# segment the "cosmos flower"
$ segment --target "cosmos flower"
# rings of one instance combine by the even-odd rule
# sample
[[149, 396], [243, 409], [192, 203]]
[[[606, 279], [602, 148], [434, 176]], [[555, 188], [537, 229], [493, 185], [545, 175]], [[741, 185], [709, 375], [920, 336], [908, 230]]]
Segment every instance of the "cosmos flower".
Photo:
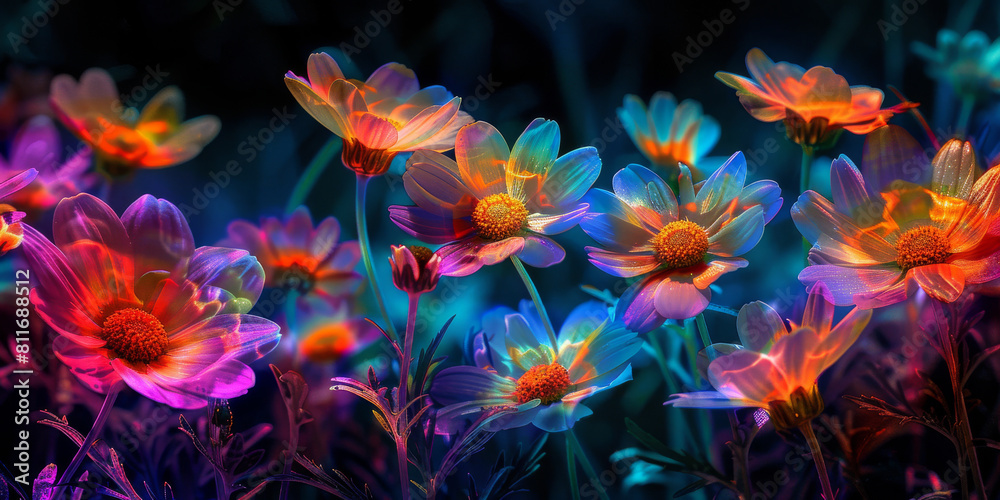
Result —
[[681, 407], [720, 408], [759, 407], [767, 411], [778, 430], [798, 427], [819, 415], [825, 406], [815, 383], [821, 373], [837, 361], [855, 342], [871, 318], [871, 310], [855, 308], [834, 326], [834, 306], [825, 299], [822, 293], [811, 293], [808, 298], [800, 325], [790, 321], [787, 327], [781, 317], [768, 305], [759, 301], [741, 307], [737, 320], [737, 329], [742, 345], [737, 348], [715, 345], [715, 350], [729, 352], [713, 359], [708, 368], [708, 380], [716, 390], [673, 395], [665, 404]]
[[591, 190], [586, 199], [590, 204], [589, 212], [580, 227], [603, 247], [587, 247], [590, 261], [601, 270], [619, 277], [642, 277], [627, 289], [619, 300], [617, 316], [622, 318], [631, 330], [647, 332], [661, 325], [665, 319], [686, 319], [701, 313], [709, 304], [711, 296], [710, 285], [723, 274], [747, 266], [747, 261], [738, 257], [754, 247], [761, 238], [765, 224], [775, 216], [782, 202], [778, 185], [772, 181], [759, 181], [745, 187], [746, 163], [742, 153], [732, 155], [706, 182], [694, 185], [687, 167], [681, 166], [678, 197], [660, 177], [645, 167], [633, 164], [617, 172], [613, 180], [614, 193], [599, 189]]
[[764, 122], [784, 121], [788, 137], [800, 145], [823, 149], [833, 144], [842, 129], [857, 134], [865, 134], [885, 124], [894, 115], [917, 104], [903, 103], [889, 108], [881, 109], [884, 95], [881, 90], [865, 86], [849, 86], [846, 80], [828, 67], [816, 66], [806, 70], [799, 66], [786, 62], [774, 63], [761, 49], [755, 48], [747, 52], [746, 63], [751, 79], [726, 72], [716, 72], [716, 78], [736, 90], [742, 104], [753, 117]]
[[440, 256], [426, 247], [413, 245], [407, 246], [395, 245], [391, 247], [392, 254], [389, 259], [392, 270], [393, 283], [400, 290], [412, 294], [433, 291], [441, 277]]
[[191, 232], [180, 210], [169, 202], [146, 195], [135, 201], [120, 218], [104, 203], [91, 195], [82, 194], [62, 200], [55, 210], [52, 242], [30, 226], [25, 226], [25, 255], [38, 284], [30, 293], [36, 312], [59, 336], [54, 343], [56, 356], [88, 387], [103, 394], [119, 380], [150, 399], [178, 408], [201, 408], [212, 398], [230, 399], [246, 393], [254, 384], [254, 373], [246, 364], [273, 350], [280, 337], [277, 324], [246, 313], [260, 295], [264, 273], [257, 261], [245, 251], [218, 247], [195, 247]]
[[36, 213], [50, 209], [61, 199], [78, 193], [91, 186], [96, 179], [91, 175], [84, 174], [90, 165], [90, 152], [85, 149], [71, 156], [65, 163], [59, 164], [62, 152], [61, 141], [57, 130], [51, 119], [45, 116], [36, 116], [22, 126], [12, 141], [9, 155], [7, 159], [0, 157], [0, 177], [23, 171], [33, 167], [39, 172], [33, 183], [6, 199], [22, 210]]
[[917, 42], [913, 43], [913, 51], [928, 62], [927, 72], [930, 76], [951, 86], [959, 96], [972, 98], [976, 100], [984, 100], [994, 93], [1000, 92], [1000, 39], [991, 42], [988, 36], [983, 32], [974, 30], [967, 33], [963, 36], [949, 29], [938, 31], [936, 48]]
[[446, 275], [463, 276], [473, 273], [484, 265], [493, 265], [513, 255], [534, 267], [546, 267], [562, 262], [565, 250], [547, 236], [563, 232], [575, 226], [586, 212], [587, 204], [578, 202], [599, 176], [601, 163], [595, 147], [578, 148], [557, 158], [560, 139], [559, 127], [555, 122], [539, 119], [532, 121], [510, 150], [501, 134], [489, 123], [477, 122], [460, 129], [456, 143], [457, 162], [437, 153], [424, 151], [417, 152], [407, 161], [407, 170], [403, 177], [404, 187], [416, 206], [391, 206], [390, 218], [407, 233], [427, 243], [448, 245], [438, 250]]
[[350, 308], [342, 307], [335, 309], [325, 305], [325, 310], [309, 315], [299, 326], [299, 341], [297, 346], [300, 354], [313, 363], [335, 363], [348, 358], [382, 337], [378, 329], [363, 317], [350, 315]]
[[[21, 244], [23, 237], [23, 229], [20, 221], [24, 218], [25, 214], [6, 204], [0, 204], [0, 257]], [[29, 169], [13, 175], [0, 183], [0, 199], [5, 201], [14, 194], [28, 186], [37, 177], [38, 173], [36, 169]]]
[[559, 331], [556, 350], [551, 345], [537, 312], [529, 302], [522, 300], [519, 313], [505, 307], [494, 309], [483, 317], [483, 331], [472, 336], [471, 354], [476, 366], [449, 367], [435, 377], [431, 392], [432, 399], [445, 407], [438, 411], [439, 426], [457, 425], [468, 415], [498, 407], [515, 407], [517, 411], [492, 423], [495, 430], [518, 427], [530, 423], [545, 431], [558, 432], [572, 427], [576, 421], [593, 413], [581, 403], [587, 397], [631, 380], [630, 358], [641, 348], [642, 340], [609, 317], [607, 307], [597, 302], [585, 302], [572, 311]]
[[461, 98], [455, 97], [442, 86], [432, 86], [421, 89], [413, 71], [399, 63], [388, 63], [379, 68], [364, 82], [346, 78], [336, 62], [327, 53], [315, 53], [309, 56], [306, 79], [289, 72], [285, 76], [286, 85], [300, 105], [314, 118], [336, 135], [344, 139], [342, 158], [344, 165], [362, 175], [374, 176], [384, 174], [397, 153], [422, 149], [441, 152], [454, 148], [456, 134], [461, 127], [473, 121], [470, 115], [460, 110]]
[[698, 168], [707, 153], [712, 149], [719, 139], [720, 129], [718, 122], [714, 118], [702, 114], [701, 104], [694, 100], [686, 99], [679, 104], [671, 93], [660, 91], [652, 96], [648, 111], [645, 104], [637, 95], [626, 95], [622, 107], [617, 109], [617, 113], [622, 125], [635, 145], [649, 161], [658, 166], [665, 167], [671, 177], [677, 175], [677, 164], [682, 163], [688, 166], [696, 180], [704, 179], [702, 171]]
[[[908, 178], [908, 166], [885, 162], [878, 171], [864, 177], [847, 157], [843, 155], [831, 164], [833, 203], [814, 191], [806, 191], [792, 207], [792, 218], [802, 234], [813, 246], [809, 254], [810, 265], [800, 273], [799, 279], [810, 288], [824, 282], [826, 298], [838, 305], [856, 305], [867, 308], [881, 307], [902, 301], [913, 294], [918, 286], [931, 297], [947, 302], [955, 301], [967, 285], [983, 283], [1000, 277], [1000, 242], [997, 235], [988, 233], [990, 226], [996, 224], [1000, 202], [1000, 169], [993, 168], [977, 180], [978, 166], [971, 143], [955, 139], [944, 145], [932, 161], [932, 176], [928, 183], [918, 184], [901, 180], [874, 186], [869, 184], [891, 177], [898, 179]], [[892, 151], [899, 146], [893, 143], [885, 146]]]
[[69, 75], [58, 75], [52, 81], [50, 101], [61, 121], [77, 136], [94, 150], [99, 164], [109, 175], [118, 176], [142, 168], [164, 168], [188, 161], [198, 155], [205, 146], [215, 138], [221, 126], [218, 117], [207, 115], [182, 122], [184, 111], [184, 99], [179, 89], [173, 86], [167, 87], [155, 94], [140, 112], [135, 108], [123, 104], [111, 76], [104, 69], [92, 68], [83, 73], [78, 83]]

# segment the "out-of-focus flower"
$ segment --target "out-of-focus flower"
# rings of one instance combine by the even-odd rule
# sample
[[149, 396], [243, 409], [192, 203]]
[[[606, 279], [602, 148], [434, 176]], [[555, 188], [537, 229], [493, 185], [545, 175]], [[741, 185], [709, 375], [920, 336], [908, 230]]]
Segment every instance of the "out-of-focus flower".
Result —
[[532, 424], [547, 432], [559, 432], [572, 427], [577, 420], [593, 413], [581, 403], [587, 397], [631, 380], [630, 359], [641, 349], [642, 340], [609, 317], [607, 307], [597, 302], [586, 302], [573, 310], [558, 333], [558, 349], [553, 349], [538, 314], [529, 302], [522, 301], [519, 313], [505, 307], [494, 309], [483, 317], [483, 331], [474, 335], [472, 345], [475, 366], [449, 367], [435, 377], [431, 392], [432, 399], [445, 407], [438, 411], [439, 426], [458, 426], [466, 416], [500, 407], [516, 407], [517, 411], [489, 424], [496, 430]]
[[[888, 177], [905, 178], [911, 165], [886, 162], [866, 180], [851, 161], [843, 155], [831, 164], [833, 203], [814, 191], [805, 191], [791, 209], [792, 218], [802, 234], [813, 246], [809, 254], [810, 265], [800, 273], [799, 279], [811, 288], [823, 282], [825, 297], [838, 305], [856, 305], [867, 308], [880, 307], [903, 301], [921, 287], [930, 297], [947, 302], [956, 300], [967, 285], [983, 283], [1000, 277], [1000, 242], [997, 235], [989, 233], [990, 225], [996, 225], [1000, 208], [1000, 169], [993, 168], [977, 180], [978, 166], [971, 143], [955, 139], [944, 145], [932, 161], [933, 171], [929, 182], [922, 185], [900, 180], [873, 189], [869, 184]], [[889, 151], [897, 148], [897, 144], [886, 144]]]
[[434, 290], [441, 276], [440, 265], [441, 261], [440, 256], [426, 247], [413, 245], [407, 246], [391, 246], [392, 254], [389, 259], [392, 270], [393, 282], [396, 287], [402, 291], [412, 294], [424, 293]]
[[12, 141], [9, 155], [7, 159], [0, 157], [0, 177], [32, 168], [38, 169], [38, 175], [29, 186], [6, 198], [8, 202], [23, 210], [36, 213], [47, 210], [52, 207], [62, 198], [74, 195], [91, 186], [95, 180], [94, 175], [84, 175], [90, 164], [90, 150], [83, 150], [75, 154], [64, 163], [60, 164], [62, 149], [58, 132], [51, 120], [45, 116], [36, 116], [23, 126]]
[[193, 159], [217, 134], [221, 126], [218, 117], [206, 115], [182, 122], [184, 111], [184, 97], [177, 87], [169, 86], [155, 94], [140, 112], [135, 107], [127, 107], [121, 102], [115, 83], [105, 69], [91, 68], [83, 73], [78, 82], [68, 75], [57, 75], [52, 82], [50, 101], [61, 121], [77, 136], [95, 151], [97, 163], [111, 176], [123, 175], [137, 169], [151, 169], [168, 167]]
[[456, 143], [457, 162], [437, 153], [425, 151], [416, 152], [407, 162], [407, 170], [403, 177], [405, 190], [417, 206], [391, 206], [390, 218], [407, 233], [427, 243], [448, 245], [438, 250], [445, 274], [451, 276], [467, 276], [485, 265], [493, 265], [513, 255], [534, 267], [547, 267], [561, 262], [565, 256], [565, 249], [546, 236], [563, 232], [575, 226], [586, 212], [587, 205], [579, 201], [599, 175], [601, 162], [595, 147], [579, 148], [557, 158], [560, 139], [559, 127], [555, 122], [538, 118], [532, 121], [510, 150], [501, 134], [489, 123], [477, 122], [461, 128]]
[[0, 137], [7, 137], [19, 125], [32, 117], [40, 115], [52, 116], [53, 113], [48, 101], [49, 89], [53, 74], [47, 69], [26, 69], [14, 63], [8, 67], [6, 78], [7, 82], [0, 91]]
[[708, 380], [716, 390], [673, 395], [666, 404], [679, 407], [720, 408], [759, 407], [767, 411], [778, 430], [798, 427], [819, 415], [825, 406], [815, 383], [821, 373], [833, 364], [852, 346], [871, 318], [871, 310], [855, 308], [833, 327], [834, 306], [825, 299], [822, 293], [811, 293], [807, 301], [801, 324], [789, 321], [789, 328], [774, 310], [763, 302], [753, 302], [741, 308], [737, 320], [737, 330], [743, 346], [715, 345], [710, 350], [727, 352], [711, 361], [708, 368]]
[[928, 62], [927, 71], [930, 76], [951, 86], [959, 96], [982, 100], [987, 98], [993, 93], [1000, 92], [1000, 39], [991, 42], [985, 33], [973, 30], [962, 36], [948, 28], [938, 32], [936, 48], [917, 42], [913, 43], [913, 51]]
[[806, 70], [797, 65], [786, 62], [774, 63], [761, 49], [755, 48], [748, 52], [745, 62], [752, 78], [717, 71], [716, 78], [736, 90], [742, 104], [753, 117], [764, 122], [784, 121], [788, 137], [800, 145], [822, 149], [833, 145], [842, 129], [857, 134], [865, 134], [885, 124], [890, 117], [917, 104], [906, 102], [882, 110], [883, 94], [881, 90], [865, 86], [849, 86], [846, 80], [828, 67], [816, 66]]
[[[24, 218], [25, 214], [6, 204], [0, 204], [0, 257], [21, 244], [24, 234], [22, 225], [20, 221]], [[38, 171], [32, 168], [13, 175], [0, 183], [0, 201], [5, 201], [12, 195], [28, 186], [38, 175]]]
[[714, 147], [720, 137], [720, 127], [715, 119], [707, 115], [703, 115], [701, 105], [696, 100], [686, 99], [679, 104], [671, 93], [660, 91], [652, 96], [648, 110], [645, 104], [637, 95], [626, 95], [622, 107], [617, 110], [618, 117], [633, 142], [646, 158], [656, 165], [665, 168], [669, 178], [676, 176], [678, 163], [688, 166], [696, 180], [704, 179], [704, 174], [699, 167], [706, 154]]
[[263, 284], [263, 269], [246, 251], [217, 247], [195, 247], [191, 232], [180, 210], [169, 202], [146, 195], [134, 202], [120, 218], [104, 203], [91, 195], [81, 194], [61, 201], [55, 210], [52, 242], [30, 226], [25, 226], [25, 255], [38, 284], [30, 293], [38, 315], [60, 336], [54, 343], [56, 356], [88, 387], [103, 394], [119, 379], [147, 398], [178, 408], [200, 408], [213, 398], [229, 399], [245, 394], [254, 383], [254, 373], [247, 364], [274, 349], [280, 337], [276, 323], [246, 314], [260, 295]]
[[772, 181], [759, 181], [745, 187], [746, 163], [742, 153], [735, 153], [704, 183], [694, 185], [687, 167], [683, 166], [678, 180], [679, 192], [677, 197], [659, 176], [641, 165], [631, 165], [617, 172], [613, 180], [614, 193], [598, 189], [592, 190], [585, 199], [591, 206], [580, 228], [604, 247], [586, 247], [591, 262], [606, 273], [622, 277], [643, 277], [628, 288], [618, 302], [617, 316], [623, 319], [630, 329], [647, 332], [661, 325], [665, 319], [683, 319], [695, 316], [704, 310], [710, 302], [711, 292], [709, 286], [721, 275], [746, 266], [748, 261], [738, 257], [754, 247], [761, 238], [765, 224], [775, 216], [782, 202], [778, 185]]
[[245, 220], [232, 221], [228, 227], [228, 237], [219, 243], [223, 246], [246, 249], [260, 262], [266, 277], [265, 286], [290, 292], [295, 291], [297, 295], [297, 308], [301, 313], [320, 306], [316, 301], [339, 306], [353, 297], [363, 278], [355, 270], [360, 259], [360, 251], [357, 241], [338, 241], [342, 230], [336, 217], [328, 217], [314, 227], [308, 208], [300, 207], [283, 221], [274, 217], [263, 218], [259, 227]]
[[305, 358], [314, 363], [335, 363], [351, 356], [382, 337], [377, 327], [362, 317], [353, 317], [348, 314], [348, 309], [341, 308], [336, 311], [329, 311], [309, 316], [300, 324], [298, 350]]
[[308, 59], [306, 79], [288, 71], [285, 76], [285, 83], [299, 104], [314, 118], [336, 135], [344, 139], [342, 158], [344, 165], [359, 174], [371, 176], [384, 174], [397, 153], [424, 149], [441, 152], [454, 148], [456, 134], [461, 127], [473, 121], [470, 115], [460, 110], [461, 98], [455, 97], [442, 86], [432, 86], [421, 89], [415, 73], [405, 66], [397, 63], [387, 63], [379, 68], [364, 82], [346, 78], [336, 62], [327, 53], [313, 53]]

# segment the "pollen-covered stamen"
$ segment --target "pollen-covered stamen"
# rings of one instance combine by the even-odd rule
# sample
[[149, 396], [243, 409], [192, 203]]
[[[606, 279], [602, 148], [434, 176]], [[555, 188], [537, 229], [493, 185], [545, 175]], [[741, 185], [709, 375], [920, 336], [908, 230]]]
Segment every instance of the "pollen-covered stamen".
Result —
[[407, 247], [413, 256], [418, 266], [418, 268], [423, 269], [434, 255], [433, 251], [426, 247], [417, 245], [408, 245]]
[[530, 369], [518, 379], [514, 395], [519, 405], [539, 398], [543, 405], [551, 404], [562, 399], [571, 384], [568, 372], [564, 367], [557, 363], [535, 366]]
[[106, 342], [106, 348], [114, 351], [116, 356], [132, 363], [149, 363], [157, 359], [166, 352], [168, 345], [168, 338], [162, 324], [156, 317], [149, 313], [135, 308], [128, 308], [119, 310], [106, 317], [103, 323], [102, 337]]
[[950, 243], [944, 232], [933, 226], [921, 226], [910, 230], [901, 235], [896, 243], [897, 259], [897, 265], [905, 271], [916, 267], [944, 263], [950, 254]]
[[505, 193], [488, 196], [479, 201], [473, 210], [472, 221], [480, 237], [484, 239], [496, 241], [514, 236], [524, 228], [527, 222], [528, 211], [524, 204]]
[[651, 241], [657, 261], [671, 269], [675, 269], [687, 267], [702, 263], [709, 247], [708, 234], [696, 223], [686, 220], [681, 220], [667, 224]]

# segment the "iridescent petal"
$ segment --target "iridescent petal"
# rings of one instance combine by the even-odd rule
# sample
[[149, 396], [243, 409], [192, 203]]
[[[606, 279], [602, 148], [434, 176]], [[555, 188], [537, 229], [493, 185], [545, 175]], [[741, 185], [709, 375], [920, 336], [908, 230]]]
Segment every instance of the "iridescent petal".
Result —
[[503, 137], [493, 126], [485, 122], [475, 122], [460, 129], [456, 138], [455, 154], [461, 176], [466, 186], [480, 199], [495, 194], [506, 193], [505, 174], [506, 165], [511, 154]]
[[709, 288], [699, 289], [694, 284], [676, 281], [668, 278], [660, 281], [654, 293], [656, 310], [659, 315], [668, 319], [686, 319], [696, 316], [705, 310], [710, 302], [711, 292]]
[[184, 262], [194, 253], [194, 243], [193, 236], [184, 216], [178, 208], [167, 200], [156, 198], [150, 195], [144, 195], [134, 202], [123, 214], [121, 220], [133, 247], [137, 249], [135, 263], [135, 273], [139, 276], [155, 270], [174, 271], [178, 263]]
[[639, 276], [651, 272], [661, 265], [652, 253], [640, 254], [634, 254], [611, 252], [593, 247], [586, 247], [590, 262], [603, 271], [614, 276], [625, 277]]
[[523, 239], [523, 248], [516, 255], [526, 264], [531, 266], [540, 268], [547, 267], [560, 263], [565, 257], [565, 251], [559, 244], [552, 240], [543, 236], [527, 235]]
[[444, 244], [463, 238], [472, 233], [474, 229], [470, 221], [438, 216], [419, 207], [389, 206], [390, 219], [405, 232], [425, 242], [435, 244]]
[[743, 306], [738, 313], [736, 326], [741, 343], [744, 347], [753, 351], [767, 353], [773, 340], [787, 334], [788, 330], [779, 314], [765, 302], [755, 301]]
[[600, 173], [601, 161], [596, 149], [591, 146], [574, 150], [556, 159], [544, 180], [542, 187], [537, 196], [527, 201], [529, 209], [540, 211], [549, 211], [567, 208], [577, 203], [584, 195], [597, 179]]
[[968, 199], [978, 172], [978, 164], [971, 142], [952, 139], [942, 147], [932, 160], [933, 172], [930, 185], [930, 189], [942, 195], [964, 199]]
[[524, 187], [529, 181], [536, 182], [543, 178], [557, 157], [560, 140], [560, 134], [558, 124], [553, 121], [536, 118], [527, 127], [515, 143], [511, 150], [510, 157], [505, 176], [507, 191], [511, 196], [517, 199], [525, 199], [527, 193]]
[[448, 157], [436, 152], [421, 150], [413, 154], [407, 161], [407, 170], [403, 175], [404, 187], [412, 200], [423, 209], [437, 216], [454, 218], [470, 216], [477, 201], [465, 186], [462, 180], [456, 163]]
[[854, 305], [861, 301], [864, 296], [885, 290], [901, 279], [901, 274], [898, 269], [884, 268], [852, 268], [833, 265], [811, 265], [802, 270], [798, 277], [801, 282], [807, 286], [809, 292], [815, 284], [821, 282], [827, 286], [826, 298], [838, 306]]
[[264, 271], [257, 259], [244, 250], [206, 246], [196, 249], [190, 260], [187, 279], [201, 286], [212, 286], [224, 289], [232, 294], [238, 299], [237, 303], [230, 305], [243, 314], [250, 309], [260, 296], [264, 283]]
[[965, 287], [965, 274], [959, 267], [949, 264], [934, 264], [916, 267], [908, 272], [919, 286], [931, 297], [947, 303], [954, 302], [961, 294]]

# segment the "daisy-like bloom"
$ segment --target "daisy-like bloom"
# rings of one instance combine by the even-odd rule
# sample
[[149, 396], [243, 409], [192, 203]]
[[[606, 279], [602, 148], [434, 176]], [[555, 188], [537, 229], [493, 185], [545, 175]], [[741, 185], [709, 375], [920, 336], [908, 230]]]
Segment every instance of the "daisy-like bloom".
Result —
[[587, 205], [579, 201], [599, 175], [601, 163], [595, 147], [583, 147], [557, 157], [560, 140], [559, 126], [554, 122], [538, 118], [532, 121], [510, 149], [501, 134], [489, 123], [477, 122], [462, 128], [456, 139], [456, 161], [434, 152], [419, 151], [409, 159], [403, 179], [405, 189], [416, 206], [391, 206], [390, 218], [407, 233], [427, 243], [448, 245], [438, 250], [446, 276], [464, 276], [513, 256], [534, 267], [547, 267], [561, 262], [565, 256], [565, 249], [546, 236], [563, 232], [575, 226], [586, 212]]
[[50, 118], [43, 116], [36, 116], [22, 126], [12, 141], [9, 155], [7, 159], [0, 157], [0, 178], [35, 167], [38, 171], [38, 175], [32, 183], [24, 189], [9, 197], [7, 201], [28, 212], [37, 213], [50, 209], [62, 198], [74, 195], [91, 186], [95, 180], [94, 176], [84, 174], [90, 165], [90, 152], [86, 149], [73, 155], [64, 163], [60, 164], [62, 149], [58, 131]]
[[274, 217], [263, 218], [259, 227], [245, 220], [232, 221], [228, 227], [228, 237], [220, 245], [248, 250], [260, 262], [266, 276], [265, 287], [297, 293], [297, 309], [304, 312], [320, 306], [320, 302], [339, 307], [354, 295], [361, 283], [361, 275], [354, 271], [360, 259], [360, 251], [357, 241], [340, 241], [341, 227], [336, 217], [328, 217], [314, 227], [308, 208], [300, 207], [283, 221]]
[[391, 247], [392, 254], [389, 259], [392, 270], [393, 282], [398, 289], [409, 294], [418, 294], [433, 291], [441, 277], [440, 256], [426, 247], [415, 245], [406, 246], [400, 245]]
[[[1000, 169], [994, 168], [978, 179], [977, 161], [971, 143], [955, 139], [944, 145], [932, 161], [932, 177], [928, 183], [921, 185], [900, 180], [874, 188], [866, 183], [893, 176], [888, 172], [878, 171], [864, 177], [850, 160], [843, 155], [831, 164], [833, 202], [812, 191], [806, 191], [792, 207], [791, 214], [798, 229], [813, 246], [809, 254], [810, 265], [800, 273], [799, 279], [810, 288], [822, 282], [827, 298], [838, 305], [856, 305], [867, 308], [881, 307], [905, 300], [919, 287], [931, 297], [947, 302], [956, 300], [967, 285], [983, 283], [1000, 277], [1000, 241], [996, 234], [989, 234], [990, 225], [996, 225], [1000, 206]], [[907, 177], [910, 165], [895, 165], [886, 161], [881, 170], [896, 169], [896, 179]], [[897, 145], [887, 144], [890, 152]]]
[[501, 407], [515, 407], [517, 411], [492, 422], [493, 430], [519, 427], [530, 423], [547, 432], [559, 432], [572, 427], [576, 421], [593, 413], [581, 403], [587, 397], [631, 380], [630, 360], [641, 347], [642, 341], [620, 323], [610, 320], [607, 307], [597, 302], [586, 302], [573, 310], [558, 333], [558, 349], [553, 349], [538, 314], [529, 302], [522, 300], [519, 313], [507, 308], [494, 309], [483, 317], [483, 331], [471, 338], [471, 356], [477, 366], [448, 367], [435, 377], [431, 392], [433, 400], [444, 407], [438, 411], [438, 420], [443, 429], [456, 427], [467, 417], [475, 413]]
[[930, 76], [951, 86], [958, 95], [981, 101], [987, 99], [991, 94], [1000, 92], [1000, 39], [991, 42], [988, 36], [983, 32], [974, 30], [967, 33], [963, 36], [949, 29], [938, 31], [936, 48], [917, 42], [913, 43], [913, 51], [928, 62], [927, 72]]
[[50, 101], [60, 119], [73, 133], [94, 150], [99, 164], [109, 175], [120, 176], [135, 170], [163, 168], [183, 163], [197, 156], [204, 147], [215, 138], [221, 126], [218, 117], [206, 115], [182, 122], [184, 111], [184, 99], [179, 89], [173, 86], [167, 87], [155, 94], [140, 112], [135, 107], [127, 107], [121, 102], [115, 83], [104, 69], [92, 68], [83, 73], [78, 82], [68, 75], [58, 75], [52, 81]]
[[667, 319], [685, 319], [699, 314], [708, 306], [711, 296], [710, 285], [723, 274], [747, 266], [747, 261], [738, 257], [754, 247], [762, 236], [764, 227], [776, 214], [782, 202], [778, 185], [772, 181], [759, 181], [745, 187], [746, 163], [742, 153], [737, 152], [703, 183], [694, 185], [687, 167], [681, 165], [677, 196], [659, 176], [643, 166], [631, 165], [617, 172], [613, 180], [614, 193], [598, 189], [592, 190], [586, 199], [590, 204], [590, 210], [580, 227], [604, 248], [587, 247], [590, 261], [601, 270], [619, 277], [642, 277], [627, 289], [618, 302], [617, 316], [623, 319], [630, 329], [647, 332], [658, 327]]
[[311, 315], [300, 324], [300, 341], [297, 346], [300, 354], [313, 363], [334, 363], [350, 357], [382, 337], [378, 329], [371, 323], [362, 317], [350, 315], [349, 308], [340, 308], [334, 309], [326, 306], [324, 310]]
[[460, 110], [461, 98], [455, 97], [442, 86], [432, 86], [421, 89], [415, 73], [405, 66], [397, 63], [388, 63], [379, 68], [364, 82], [346, 78], [336, 62], [327, 53], [313, 53], [308, 59], [306, 79], [288, 71], [285, 76], [285, 83], [299, 104], [317, 121], [344, 140], [342, 158], [344, 165], [360, 175], [372, 176], [384, 174], [397, 153], [424, 149], [441, 152], [454, 148], [456, 133], [461, 127], [473, 121], [470, 115]]
[[822, 149], [833, 145], [842, 129], [862, 135], [886, 124], [888, 118], [917, 104], [908, 102], [882, 109], [883, 91], [868, 86], [849, 86], [846, 80], [828, 67], [816, 66], [806, 70], [797, 65], [786, 62], [774, 63], [761, 49], [753, 48], [747, 54], [745, 62], [752, 78], [717, 71], [716, 78], [736, 90], [742, 104], [753, 117], [764, 122], [784, 121], [788, 137], [800, 145]]
[[56, 356], [88, 387], [103, 394], [120, 380], [149, 399], [181, 409], [203, 408], [211, 398], [230, 399], [246, 393], [254, 384], [254, 373], [247, 364], [274, 349], [280, 337], [277, 324], [247, 313], [261, 293], [264, 273], [257, 261], [245, 251], [218, 247], [196, 247], [182, 212], [169, 202], [146, 195], [134, 202], [120, 218], [104, 203], [91, 195], [83, 194], [62, 200], [55, 210], [52, 242], [30, 226], [25, 226], [25, 255], [38, 284], [30, 293], [38, 315], [60, 336], [54, 343]]
[[[0, 204], [0, 256], [19, 246], [23, 239], [24, 233], [21, 221], [25, 216], [24, 212], [16, 211], [14, 207], [6, 204]], [[38, 173], [36, 169], [29, 169], [13, 175], [0, 183], [0, 200], [6, 201], [7, 198], [28, 186], [37, 177]]]
[[671, 93], [661, 91], [654, 94], [651, 99], [648, 110], [644, 102], [637, 95], [625, 95], [623, 106], [617, 110], [618, 117], [629, 136], [638, 149], [654, 164], [666, 168], [671, 177], [677, 175], [677, 166], [680, 162], [688, 166], [697, 181], [705, 177], [698, 167], [705, 156], [717, 144], [720, 134], [720, 127], [715, 119], [707, 115], [703, 115], [700, 103], [690, 99], [683, 100], [679, 105]]

